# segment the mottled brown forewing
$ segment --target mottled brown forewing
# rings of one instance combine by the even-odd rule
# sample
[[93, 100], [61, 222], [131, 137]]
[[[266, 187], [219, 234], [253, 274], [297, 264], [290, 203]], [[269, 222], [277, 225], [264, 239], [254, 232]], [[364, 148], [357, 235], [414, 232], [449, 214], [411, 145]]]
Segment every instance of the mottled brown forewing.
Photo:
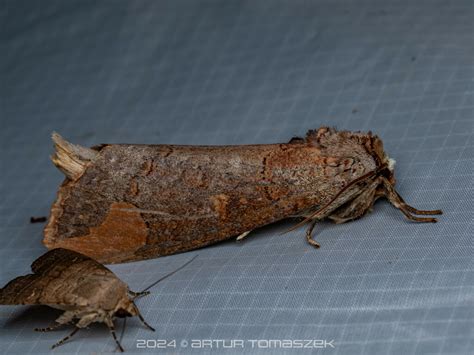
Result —
[[341, 186], [377, 168], [373, 158], [359, 141], [345, 135], [333, 133], [324, 135], [319, 136], [310, 132], [306, 138], [293, 139], [291, 143], [279, 144], [237, 146], [110, 145], [102, 147], [75, 180], [66, 180], [61, 187], [45, 231], [45, 244], [49, 247], [62, 247], [79, 251], [101, 262], [109, 263], [143, 259], [191, 250], [215, 243], [282, 219], [303, 214], [307, 209], [315, 209], [329, 202], [340, 191]]
[[31, 266], [33, 274], [18, 277], [12, 280], [0, 290], [0, 304], [7, 305], [32, 304], [60, 305], [76, 305], [82, 302], [88, 303], [83, 291], [93, 294], [96, 288], [100, 287], [100, 280], [113, 279], [117, 282], [121, 282], [114, 274], [103, 265], [88, 257], [73, 251], [60, 248], [56, 248], [48, 252], [33, 262]]

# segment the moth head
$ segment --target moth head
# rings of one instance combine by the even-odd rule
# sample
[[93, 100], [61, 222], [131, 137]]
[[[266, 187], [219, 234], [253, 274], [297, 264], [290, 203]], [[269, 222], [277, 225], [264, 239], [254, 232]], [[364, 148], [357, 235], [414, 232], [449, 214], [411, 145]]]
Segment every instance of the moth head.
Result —
[[388, 156], [384, 150], [383, 144], [381, 139], [370, 131], [366, 133], [362, 132], [338, 131], [334, 128], [326, 127], [322, 127], [317, 130], [311, 130], [307, 133], [306, 140], [309, 143], [315, 146], [324, 146], [326, 150], [337, 149], [332, 153], [336, 155], [341, 146], [345, 146], [350, 141], [355, 145], [364, 147], [366, 152], [372, 156], [376, 163], [379, 173], [387, 178], [391, 184], [395, 184], [394, 169], [395, 161]]
[[138, 315], [138, 311], [133, 301], [127, 297], [127, 298], [122, 299], [117, 306], [114, 311], [114, 316], [120, 318], [131, 317], [136, 316]]
[[119, 303], [115, 309], [113, 313], [113, 317], [123, 318], [137, 316], [144, 325], [151, 330], [154, 331], [154, 328], [149, 325], [144, 319], [134, 301], [135, 298], [140, 295], [145, 295], [149, 292], [142, 292], [140, 293], [135, 293], [135, 295], [131, 297], [124, 297]]

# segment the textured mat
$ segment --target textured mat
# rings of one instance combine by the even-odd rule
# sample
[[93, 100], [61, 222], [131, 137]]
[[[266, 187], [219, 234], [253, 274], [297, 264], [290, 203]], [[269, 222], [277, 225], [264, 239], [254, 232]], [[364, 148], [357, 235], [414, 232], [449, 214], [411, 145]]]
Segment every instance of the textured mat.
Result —
[[[167, 1], [6, 1], [1, 8], [1, 141], [2, 147], [0, 284], [29, 271], [30, 262], [43, 253], [42, 224], [29, 224], [30, 216], [47, 215], [63, 175], [48, 161], [52, 150], [50, 132], [56, 130], [73, 142], [85, 145], [107, 143], [240, 144], [282, 142], [325, 124], [351, 130], [371, 130], [381, 136], [390, 155], [397, 160], [396, 174], [398, 190], [411, 205], [426, 209], [441, 208], [445, 213], [435, 225], [412, 224], [385, 201], [377, 202], [374, 212], [361, 220], [341, 225], [322, 223], [316, 231], [322, 249], [314, 250], [307, 245], [302, 228], [286, 234], [280, 233], [293, 224], [285, 222], [255, 231], [244, 243], [227, 242], [199, 251], [147, 261], [113, 266], [113, 270], [137, 291], [199, 253], [199, 257], [189, 267], [153, 288], [153, 294], [138, 301], [145, 318], [158, 329], [152, 334], [136, 320], [129, 320], [123, 341], [127, 353], [147, 351], [137, 348], [140, 339], [148, 339], [149, 352], [158, 352], [159, 339], [171, 343], [168, 353], [208, 353], [224, 340], [235, 348], [214, 352], [240, 353], [239, 340], [243, 340], [246, 353], [304, 353], [309, 349], [295, 349], [297, 340], [334, 341], [320, 352], [335, 354], [465, 354], [474, 352], [474, 265], [473, 261], [474, 141], [474, 7], [472, 1]], [[58, 313], [42, 307], [0, 307], [0, 351], [7, 353], [47, 353], [52, 344], [67, 333], [67, 329], [39, 335], [32, 328], [46, 326]], [[99, 325], [80, 332], [54, 353], [112, 352], [115, 346], [106, 328]], [[291, 350], [271, 340], [293, 340]]]

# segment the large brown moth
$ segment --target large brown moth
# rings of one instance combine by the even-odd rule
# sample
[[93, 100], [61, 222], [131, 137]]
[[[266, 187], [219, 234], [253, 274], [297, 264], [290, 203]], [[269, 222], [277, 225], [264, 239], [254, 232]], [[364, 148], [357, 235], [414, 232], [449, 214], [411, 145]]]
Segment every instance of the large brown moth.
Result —
[[151, 258], [199, 248], [233, 237], [241, 239], [254, 229], [287, 218], [298, 217], [310, 223], [306, 235], [308, 242], [318, 248], [311, 235], [316, 222], [327, 218], [339, 224], [360, 217], [372, 209], [375, 200], [384, 196], [409, 219], [418, 222], [436, 222], [435, 218], [414, 216], [442, 214], [441, 210], [418, 210], [406, 204], [395, 189], [394, 162], [384, 151], [381, 139], [370, 133], [339, 131], [332, 128], [323, 127], [308, 132], [305, 138], [294, 138], [288, 143], [259, 145], [215, 146], [106, 144], [90, 148], [74, 145], [53, 133], [56, 151], [52, 158], [53, 162], [66, 176], [52, 207], [49, 220], [45, 228], [44, 243], [49, 248], [64, 247], [84, 253], [104, 262], [112, 263]]
[[143, 318], [134, 301], [138, 297], [150, 294], [147, 290], [165, 278], [173, 274], [191, 262], [194, 258], [179, 268], [161, 278], [141, 292], [134, 292], [110, 270], [103, 265], [87, 256], [74, 251], [58, 248], [49, 251], [33, 262], [31, 266], [33, 273], [15, 278], [0, 289], [0, 305], [46, 305], [64, 311], [52, 326], [45, 328], [37, 328], [36, 331], [51, 331], [70, 323], [74, 323], [74, 329], [70, 334], [54, 344], [52, 348], [61, 345], [71, 337], [79, 330], [95, 322], [101, 322], [107, 325], [119, 349], [124, 351], [116, 336], [113, 319], [137, 316], [148, 329], [155, 331]]

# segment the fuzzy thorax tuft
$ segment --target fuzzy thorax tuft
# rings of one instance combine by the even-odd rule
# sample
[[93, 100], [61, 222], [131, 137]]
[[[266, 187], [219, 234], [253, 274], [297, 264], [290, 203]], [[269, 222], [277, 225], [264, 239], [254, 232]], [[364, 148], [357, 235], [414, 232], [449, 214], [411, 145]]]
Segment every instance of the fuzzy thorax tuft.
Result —
[[388, 169], [393, 173], [394, 171], [395, 166], [396, 162], [395, 159], [390, 158], [387, 156]]

